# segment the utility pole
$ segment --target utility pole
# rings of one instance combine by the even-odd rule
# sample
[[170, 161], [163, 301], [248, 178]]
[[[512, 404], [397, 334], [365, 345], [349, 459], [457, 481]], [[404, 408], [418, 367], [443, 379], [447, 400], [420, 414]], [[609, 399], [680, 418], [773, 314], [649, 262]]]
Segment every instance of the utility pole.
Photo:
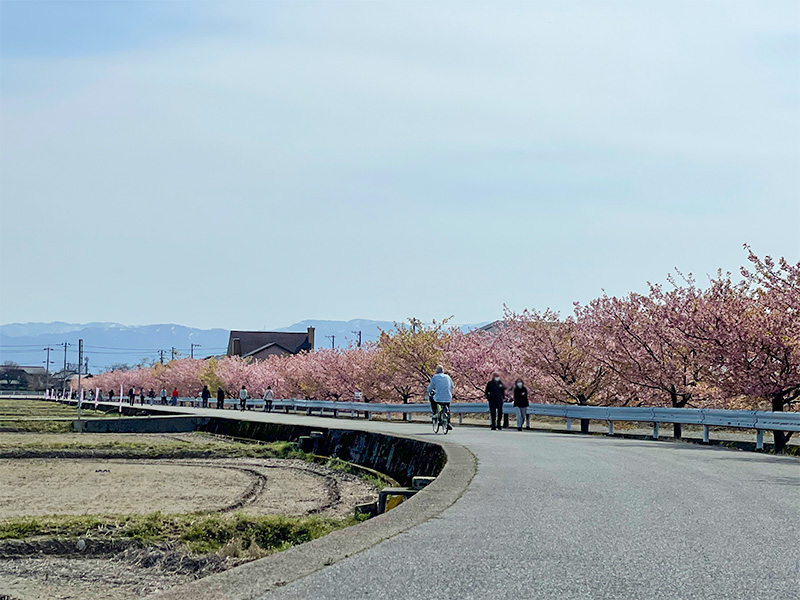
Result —
[[357, 345], [358, 348], [361, 348], [362, 342], [362, 331], [360, 330], [358, 331], [352, 331], [352, 333], [357, 334], [358, 338]]
[[84, 358], [84, 374], [88, 376], [89, 372], [89, 358], [90, 357], [86, 356]]
[[171, 359], [174, 360], [176, 355], [176, 349], [177, 348], [173, 347], [171, 349]]
[[331, 339], [332, 347], [332, 349], [335, 348], [335, 335], [330, 335], [328, 336], [324, 336], [326, 337], [330, 339]]
[[80, 421], [81, 395], [81, 365], [83, 361], [83, 339], [79, 339], [78, 344], [78, 362], [77, 366], [78, 382], [78, 417]]
[[67, 350], [70, 345], [71, 347], [71, 344], [70, 344], [66, 342], [57, 345], [64, 347], [64, 364], [63, 368], [65, 374], [66, 373], [67, 367]]
[[421, 325], [421, 320], [414, 318], [409, 319], [409, 320], [411, 324], [413, 334], [416, 334], [417, 330], [417, 327]]
[[63, 346], [64, 352], [64, 364], [62, 374], [62, 392], [64, 391], [66, 386], [67, 372], [67, 348], [72, 345], [67, 342], [57, 345]]
[[51, 363], [50, 358], [50, 352], [54, 350], [54, 349], [50, 347], [47, 347], [43, 349], [47, 352], [47, 357], [45, 362], [46, 366], [46, 379], [49, 383], [49, 367]]
[[162, 349], [163, 350], [159, 350], [160, 360], [160, 364], [164, 365], [164, 352], [166, 352]]
[[201, 344], [191, 343], [190, 356], [193, 360], [194, 356], [194, 348], [197, 347], [201, 347]]

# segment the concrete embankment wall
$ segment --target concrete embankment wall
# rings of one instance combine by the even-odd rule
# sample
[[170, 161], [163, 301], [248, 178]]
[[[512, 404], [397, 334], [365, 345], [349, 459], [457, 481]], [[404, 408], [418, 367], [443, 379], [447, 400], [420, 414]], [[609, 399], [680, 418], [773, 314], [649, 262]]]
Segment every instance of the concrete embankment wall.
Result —
[[442, 446], [419, 440], [398, 437], [376, 432], [247, 421], [221, 418], [211, 418], [200, 430], [213, 433], [268, 442], [285, 440], [295, 441], [301, 436], [308, 436], [313, 431], [320, 431], [323, 435], [315, 451], [318, 454], [336, 457], [384, 473], [404, 485], [410, 485], [413, 476], [437, 476], [446, 463], [446, 454]]
[[180, 416], [149, 416], [144, 418], [140, 417], [112, 419], [75, 420], [73, 424], [73, 430], [89, 433], [167, 433], [190, 432], [199, 430], [207, 424], [210, 418], [206, 417]]
[[167, 433], [199, 431], [239, 438], [256, 440], [265, 442], [286, 441], [296, 442], [302, 436], [309, 436], [312, 431], [320, 431], [323, 435], [317, 442], [314, 452], [319, 455], [336, 457], [383, 473], [396, 480], [402, 485], [409, 486], [414, 476], [438, 476], [446, 462], [446, 453], [441, 446], [420, 440], [398, 437], [375, 432], [240, 420], [233, 418], [183, 416], [179, 415], [159, 416], [157, 409], [147, 409], [152, 412], [150, 416], [112, 419], [91, 419], [72, 422], [75, 430], [96, 433]]

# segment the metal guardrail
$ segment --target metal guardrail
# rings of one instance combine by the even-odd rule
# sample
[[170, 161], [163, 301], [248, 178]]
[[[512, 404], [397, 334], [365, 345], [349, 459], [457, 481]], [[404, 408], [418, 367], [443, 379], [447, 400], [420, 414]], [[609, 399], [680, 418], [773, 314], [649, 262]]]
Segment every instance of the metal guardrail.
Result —
[[[800, 413], [738, 410], [671, 408], [608, 407], [538, 404], [531, 404], [527, 410], [528, 419], [532, 416], [546, 416], [566, 419], [567, 430], [571, 430], [572, 419], [584, 419], [608, 422], [608, 433], [613, 435], [613, 422], [644, 422], [653, 424], [653, 438], [659, 438], [659, 424], [694, 424], [703, 426], [703, 440], [708, 443], [712, 426], [755, 430], [757, 434], [756, 447], [763, 450], [763, 432], [772, 430], [800, 432]], [[369, 419], [373, 413], [387, 414], [390, 419], [393, 413], [406, 414], [430, 414], [430, 404], [388, 404], [307, 400], [273, 400], [273, 410], [295, 411], [302, 410], [309, 414], [330, 412], [336, 417], [340, 411], [355, 416], [363, 412]], [[464, 414], [487, 414], [489, 410], [488, 403], [451, 403], [451, 412], [462, 423]], [[503, 405], [503, 414], [516, 414], [516, 410], [509, 402]]]
[[[709, 427], [722, 427], [754, 430], [757, 434], [756, 444], [758, 449], [763, 449], [763, 431], [783, 431], [800, 432], [800, 412], [780, 412], [737, 410], [643, 407], [610, 407], [540, 404], [531, 404], [527, 411], [528, 419], [532, 416], [543, 416], [566, 419], [567, 431], [571, 431], [572, 419], [583, 419], [608, 422], [608, 434], [613, 434], [613, 423], [618, 422], [641, 422], [653, 424], [653, 438], [659, 438], [659, 424], [691, 424], [703, 426], [703, 440], [709, 442]], [[338, 415], [343, 412], [354, 418], [362, 414], [371, 419], [374, 413], [387, 415], [390, 419], [392, 414], [430, 414], [430, 405], [426, 403], [397, 404], [291, 399], [274, 399], [272, 405], [273, 410], [313, 413]], [[489, 414], [488, 403], [451, 403], [451, 412], [462, 423], [465, 414]], [[263, 409], [266, 401], [256, 398], [247, 399], [247, 409]], [[201, 398], [184, 397], [177, 400], [182, 405], [201, 406]], [[225, 399], [225, 408], [240, 408], [239, 398]], [[503, 413], [509, 415], [515, 414], [515, 409], [509, 402], [503, 405]], [[216, 398], [210, 398], [208, 407], [216, 407]], [[91, 406], [94, 401], [88, 400], [84, 403]], [[154, 402], [153, 406], [158, 406], [161, 402]]]

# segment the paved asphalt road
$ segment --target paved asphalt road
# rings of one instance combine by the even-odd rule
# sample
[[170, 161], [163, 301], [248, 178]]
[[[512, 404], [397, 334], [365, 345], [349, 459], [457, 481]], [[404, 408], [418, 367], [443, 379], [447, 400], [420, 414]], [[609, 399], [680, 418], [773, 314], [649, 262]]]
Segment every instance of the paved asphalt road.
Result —
[[[451, 599], [586, 598], [659, 599], [800, 599], [800, 460], [687, 444], [516, 430], [493, 431], [479, 427], [458, 427], [445, 440], [466, 445], [478, 458], [478, 472], [460, 500], [433, 519], [362, 552], [262, 596], [261, 600]], [[248, 412], [243, 418], [431, 435], [429, 425], [324, 419], [313, 417]]]
[[[478, 473], [461, 499], [437, 518], [265, 596], [262, 600], [394, 598], [412, 599], [622, 598], [631, 599], [694, 598], [800, 598], [800, 460], [693, 445], [511, 430], [499, 431], [458, 427], [446, 440], [465, 444], [478, 458]], [[423, 425], [372, 423], [366, 426], [386, 431], [429, 432]]]

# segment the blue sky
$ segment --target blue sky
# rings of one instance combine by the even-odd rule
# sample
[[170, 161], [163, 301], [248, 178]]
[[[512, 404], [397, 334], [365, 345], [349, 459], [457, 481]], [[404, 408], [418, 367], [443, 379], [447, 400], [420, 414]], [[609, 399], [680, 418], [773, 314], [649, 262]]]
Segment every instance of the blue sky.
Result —
[[0, 1], [0, 321], [111, 321], [133, 324], [172, 322], [201, 327], [278, 327], [309, 318], [429, 319], [452, 315], [463, 324], [499, 317], [503, 306], [570, 309], [573, 301], [643, 289], [648, 280], [661, 281], [675, 267], [702, 277], [719, 269], [734, 270], [745, 261], [744, 242], [757, 252], [800, 260], [800, 6], [795, 2], [56, 2]]

